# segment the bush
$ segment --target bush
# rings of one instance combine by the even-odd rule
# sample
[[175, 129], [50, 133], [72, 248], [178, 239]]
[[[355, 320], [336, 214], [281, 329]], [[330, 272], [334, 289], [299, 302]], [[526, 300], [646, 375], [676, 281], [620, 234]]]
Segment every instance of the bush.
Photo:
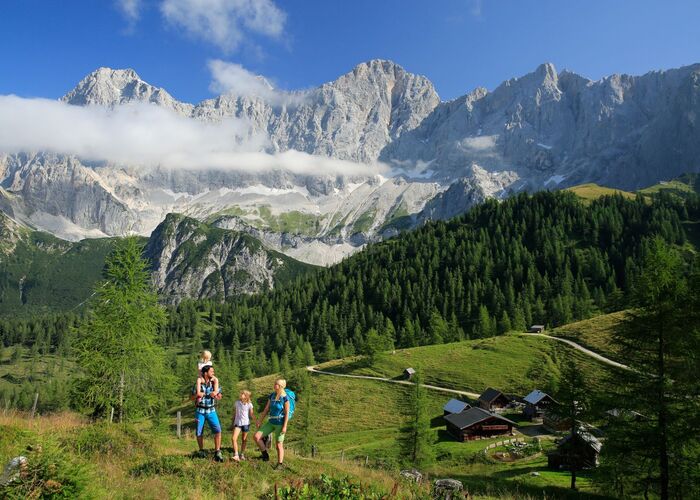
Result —
[[123, 455], [132, 454], [136, 451], [145, 451], [153, 447], [153, 439], [145, 434], [128, 425], [97, 423], [77, 430], [75, 434], [66, 440], [66, 444], [80, 454], [89, 454]]
[[88, 474], [84, 466], [74, 461], [69, 453], [56, 443], [52, 441], [45, 441], [41, 445], [33, 446], [30, 451], [26, 454], [27, 460], [26, 466], [22, 468], [18, 478], [4, 486], [0, 486], [0, 497], [11, 499], [38, 498], [80, 498], [86, 495], [85, 490], [89, 482]]
[[[357, 483], [346, 477], [342, 478], [335, 478], [322, 474], [319, 479], [308, 482], [299, 481], [277, 490], [277, 498], [284, 500], [319, 500], [336, 499], [359, 500], [369, 500], [386, 498], [387, 493], [374, 488]], [[267, 498], [275, 498], [275, 493], [270, 493]]]

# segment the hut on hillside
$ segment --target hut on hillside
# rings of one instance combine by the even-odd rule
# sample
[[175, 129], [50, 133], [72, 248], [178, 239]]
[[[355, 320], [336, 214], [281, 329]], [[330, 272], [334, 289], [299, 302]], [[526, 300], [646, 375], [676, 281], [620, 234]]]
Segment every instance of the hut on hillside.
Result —
[[531, 420], [542, 419], [548, 408], [549, 408], [553, 405], [559, 404], [552, 397], [542, 391], [535, 389], [527, 395], [524, 399], [525, 406], [523, 410], [523, 415]]
[[414, 376], [416, 372], [414, 368], [408, 367], [410, 368], [406, 368], [403, 372], [404, 379], [409, 380]]
[[528, 333], [540, 333], [544, 332], [545, 328], [545, 325], [530, 325], [532, 326], [528, 329]]
[[576, 470], [588, 469], [596, 467], [599, 462], [599, 455], [603, 444], [589, 432], [581, 431], [573, 435], [569, 434], [558, 443], [556, 449], [548, 454], [548, 467], [552, 469], [558, 470], [562, 469], [567, 470], [575, 469]]
[[472, 407], [471, 405], [463, 401], [455, 399], [452, 399], [446, 403], [443, 408], [443, 415], [446, 416], [452, 414], [457, 414], [462, 412]]
[[451, 414], [444, 417], [447, 432], [461, 442], [501, 435], [507, 435], [512, 433], [513, 429], [517, 424], [509, 419], [485, 410], [481, 408], [472, 407], [458, 414]]
[[504, 394], [496, 389], [488, 387], [478, 398], [478, 406], [483, 409], [490, 411], [498, 411], [503, 409], [510, 403], [510, 399]]

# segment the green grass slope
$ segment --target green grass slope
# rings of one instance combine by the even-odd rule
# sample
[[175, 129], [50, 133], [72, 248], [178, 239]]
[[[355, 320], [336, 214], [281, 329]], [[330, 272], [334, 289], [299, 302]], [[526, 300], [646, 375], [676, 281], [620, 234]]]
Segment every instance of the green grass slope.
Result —
[[506, 335], [491, 338], [398, 350], [393, 353], [380, 353], [376, 362], [370, 366], [360, 359], [337, 360], [320, 365], [321, 369], [341, 373], [376, 376], [390, 378], [399, 378], [406, 367], [421, 367], [427, 384], [476, 393], [480, 393], [488, 387], [494, 387], [506, 392], [524, 395], [535, 388], [543, 388], [557, 383], [562, 365], [572, 359], [583, 365], [594, 382], [601, 379], [607, 368], [603, 365], [565, 344], [543, 338]]
[[612, 333], [625, 319], [627, 311], [620, 311], [572, 323], [555, 328], [547, 333], [553, 336], [569, 339], [597, 353], [616, 361], [624, 363], [624, 360], [616, 350], [611, 340]]
[[624, 197], [630, 199], [634, 199], [635, 195], [634, 193], [616, 189], [610, 188], [593, 183], [588, 183], [567, 188], [564, 190], [572, 192], [588, 203], [603, 196], [608, 196], [616, 194], [620, 194]]

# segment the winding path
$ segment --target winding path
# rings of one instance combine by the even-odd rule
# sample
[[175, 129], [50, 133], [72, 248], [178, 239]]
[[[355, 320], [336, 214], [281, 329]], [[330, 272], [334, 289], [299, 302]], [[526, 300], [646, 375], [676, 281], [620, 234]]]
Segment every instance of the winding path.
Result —
[[631, 368], [626, 365], [620, 363], [603, 356], [580, 345], [575, 342], [568, 339], [539, 333], [518, 333], [517, 336], [528, 336], [543, 337], [552, 340], [554, 340], [565, 343], [577, 350], [605, 364], [626, 370], [631, 370]]
[[[326, 375], [349, 378], [370, 380], [386, 382], [410, 386], [416, 385], [414, 383], [406, 380], [398, 380], [380, 377], [360, 375], [343, 374], [325, 371], [316, 369], [314, 366], [306, 366], [307, 370], [312, 373]], [[431, 390], [449, 393], [467, 397], [473, 399], [477, 399], [480, 395], [475, 393], [446, 388], [427, 384], [421, 384], [424, 388]]]
[[[575, 342], [568, 339], [537, 333], [519, 333], [513, 335], [524, 336], [530, 336], [541, 337], [565, 343], [577, 350], [607, 365], [626, 370], [632, 370], [628, 366], [612, 360], [586, 348]], [[386, 382], [410, 386], [415, 385], [414, 383], [406, 380], [398, 380], [381, 377], [361, 375], [355, 375], [336, 373], [327, 371], [319, 370], [314, 366], [307, 366], [306, 368], [309, 372], [317, 374], [358, 379], [370, 380]], [[427, 389], [464, 396], [473, 399], [478, 399], [479, 394], [426, 384], [421, 385]]]

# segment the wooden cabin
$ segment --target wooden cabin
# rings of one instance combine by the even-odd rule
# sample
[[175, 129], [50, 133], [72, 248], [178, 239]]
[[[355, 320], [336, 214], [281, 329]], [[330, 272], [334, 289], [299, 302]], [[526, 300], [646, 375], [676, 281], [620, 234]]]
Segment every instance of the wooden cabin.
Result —
[[414, 376], [416, 372], [415, 369], [408, 367], [410, 368], [406, 368], [403, 372], [404, 379], [409, 380]]
[[548, 467], [557, 470], [569, 470], [573, 469], [578, 470], [594, 468], [599, 464], [599, 455], [602, 447], [602, 443], [590, 433], [584, 431], [580, 431], [573, 436], [570, 434], [563, 438], [557, 445], [557, 449], [548, 454]]
[[452, 414], [457, 414], [462, 412], [472, 407], [471, 405], [463, 401], [455, 399], [452, 399], [446, 403], [443, 408], [443, 415], [446, 416]]
[[488, 388], [478, 397], [478, 405], [479, 407], [488, 411], [498, 411], [503, 409], [510, 403], [510, 399], [506, 395], [494, 388]]
[[532, 326], [528, 329], [528, 333], [540, 333], [544, 332], [545, 328], [545, 325], [530, 325]]
[[444, 417], [447, 432], [461, 442], [501, 435], [509, 435], [518, 424], [508, 419], [480, 408], [473, 407], [457, 414], [451, 414]]
[[558, 404], [557, 401], [547, 394], [539, 390], [535, 389], [527, 395], [524, 399], [525, 406], [523, 410], [523, 415], [531, 420], [542, 419], [546, 413], [547, 409], [554, 405]]

